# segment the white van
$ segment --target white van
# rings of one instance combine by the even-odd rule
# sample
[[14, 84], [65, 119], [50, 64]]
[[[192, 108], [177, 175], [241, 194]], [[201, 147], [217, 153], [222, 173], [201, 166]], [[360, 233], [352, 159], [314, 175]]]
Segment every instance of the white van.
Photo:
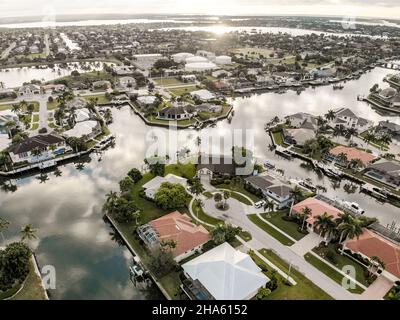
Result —
[[260, 201], [254, 204], [254, 206], [256, 209], [260, 209], [261, 208], [265, 205], [265, 201], [263, 200]]

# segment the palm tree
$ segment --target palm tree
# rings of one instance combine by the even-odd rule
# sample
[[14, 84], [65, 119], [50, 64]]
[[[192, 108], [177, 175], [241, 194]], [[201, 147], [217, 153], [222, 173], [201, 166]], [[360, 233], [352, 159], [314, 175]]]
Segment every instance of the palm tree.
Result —
[[363, 167], [364, 165], [360, 158], [354, 158], [356, 159], [352, 159], [349, 164], [349, 167], [355, 170], [356, 170]]
[[290, 192], [290, 195], [292, 199], [291, 209], [290, 207], [289, 215], [291, 216], [293, 207], [294, 205], [303, 199], [303, 194], [300, 188], [296, 185]]
[[231, 196], [231, 192], [226, 190], [223, 192], [224, 204], [224, 208], [226, 207], [227, 201]]
[[373, 133], [369, 132], [364, 136], [364, 143], [365, 141], [368, 145], [371, 141], [375, 141], [376, 140], [376, 136]]
[[325, 114], [325, 118], [329, 121], [334, 120], [336, 116], [335, 112], [332, 110], [327, 110], [329, 111]]
[[323, 215], [318, 215], [314, 223], [314, 227], [316, 227], [320, 232], [320, 237], [329, 237], [329, 236], [333, 231], [336, 227], [336, 225], [334, 221], [333, 220], [333, 216], [328, 214], [326, 211]]
[[23, 241], [26, 239], [30, 240], [35, 239], [37, 238], [36, 234], [37, 230], [33, 228], [34, 227], [30, 224], [29, 224], [22, 227], [20, 232], [22, 237], [21, 238], [22, 242]]
[[118, 198], [117, 192], [111, 191], [106, 195], [106, 201], [105, 208], [108, 210], [113, 211], [114, 207], [115, 208]]
[[385, 134], [381, 136], [379, 140], [383, 143], [387, 145], [389, 145], [392, 141], [392, 139], [391, 135], [387, 134]]
[[345, 213], [341, 215], [340, 215], [338, 219], [336, 219], [336, 223], [338, 226], [338, 231], [340, 232], [340, 236], [339, 241], [340, 244], [348, 239], [354, 239], [355, 237], [359, 238], [359, 236], [363, 234], [363, 230], [361, 222], [359, 219], [355, 218], [350, 214], [349, 213]]
[[12, 107], [12, 112], [16, 113], [17, 115], [21, 110], [21, 105], [19, 104], [13, 104]]
[[5, 219], [0, 217], [0, 233], [2, 237], [4, 243], [5, 240], [4, 236], [3, 231], [7, 230], [9, 228], [10, 222], [6, 220]]
[[306, 221], [311, 214], [312, 214], [312, 210], [308, 207], [307, 206], [302, 209], [303, 216], [303, 220], [301, 230], [304, 230], [304, 226]]
[[7, 172], [8, 170], [8, 164], [10, 164], [10, 160], [9, 156], [7, 152], [1, 151], [0, 154], [0, 165], [3, 164], [6, 170]]
[[222, 193], [215, 193], [214, 196], [214, 200], [216, 203], [220, 203], [222, 201], [223, 197], [221, 194]]
[[36, 157], [39, 157], [42, 153], [42, 151], [38, 148], [34, 148], [31, 152], [32, 155]]
[[268, 210], [268, 212], [270, 212], [274, 211], [275, 206], [273, 201], [271, 201], [265, 198], [264, 201], [264, 207], [263, 205], [264, 211]]
[[132, 215], [135, 220], [135, 224], [138, 225], [139, 223], [139, 221], [141, 217], [141, 212], [142, 211], [138, 210], [134, 212], [133, 211]]
[[[195, 204], [196, 214], [197, 219], [199, 219], [199, 213], [200, 209], [204, 207], [204, 202], [200, 199], [195, 199], [194, 206]], [[196, 223], [198, 223], [198, 220], [196, 220]]]
[[16, 126], [16, 122], [11, 120], [9, 121], [7, 121], [4, 126], [5, 126], [8, 132], [9, 139], [10, 138], [12, 138], [12, 134], [11, 129], [12, 128]]
[[199, 178], [195, 178], [192, 185], [189, 189], [191, 193], [195, 194], [196, 198], [205, 191], [205, 189], [202, 184]]
[[337, 159], [340, 163], [347, 163], [348, 160], [347, 155], [346, 153], [340, 152], [342, 153], [338, 154]]
[[350, 139], [351, 141], [352, 139], [352, 137], [357, 135], [358, 133], [358, 132], [355, 128], [351, 127], [352, 128], [348, 128], [345, 133], [346, 138]]

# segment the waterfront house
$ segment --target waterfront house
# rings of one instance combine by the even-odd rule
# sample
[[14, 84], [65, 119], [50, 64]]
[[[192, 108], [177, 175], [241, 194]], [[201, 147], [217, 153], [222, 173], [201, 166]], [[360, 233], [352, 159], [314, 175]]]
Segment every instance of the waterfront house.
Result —
[[[320, 231], [315, 227], [315, 223], [317, 219], [317, 217], [322, 215], [326, 213], [331, 216], [335, 219], [339, 217], [343, 212], [337, 208], [323, 201], [316, 198], [308, 198], [300, 202], [293, 206], [291, 210], [291, 214], [297, 215], [301, 219], [303, 215], [304, 208], [308, 207], [311, 211], [309, 216], [306, 220], [306, 227], [309, 232], [314, 232], [319, 233]], [[325, 235], [325, 241], [330, 241], [329, 235]]]
[[146, 95], [142, 96], [138, 96], [136, 100], [136, 102], [140, 108], [144, 108], [150, 105], [152, 105], [156, 102], [157, 98], [156, 96], [149, 95]]
[[300, 112], [286, 117], [286, 119], [289, 123], [291, 127], [296, 128], [310, 129], [314, 131], [318, 129], [318, 124], [317, 117], [307, 113]]
[[[347, 167], [351, 160], [359, 159], [364, 167], [367, 167], [372, 161], [376, 159], [374, 155], [365, 151], [355, 148], [351, 147], [341, 146], [340, 145], [331, 149], [327, 155], [326, 160], [334, 162]], [[346, 159], [341, 159], [341, 155], [346, 155]]]
[[[54, 133], [49, 134], [45, 134], [33, 136], [28, 138], [21, 142], [11, 145], [7, 150], [13, 163], [25, 162], [32, 163], [44, 161], [55, 157], [66, 152], [68, 148], [66, 144], [65, 139]], [[40, 150], [41, 154], [35, 154], [36, 150]]]
[[229, 243], [224, 243], [182, 265], [186, 279], [183, 283], [182, 288], [191, 300], [248, 300], [252, 298], [257, 294], [259, 289], [264, 287], [270, 280], [255, 263], [249, 255], [233, 248]]
[[217, 113], [221, 113], [223, 109], [223, 106], [221, 105], [205, 103], [198, 105], [196, 107], [197, 112], [208, 112]]
[[187, 75], [183, 75], [180, 77], [182, 81], [186, 83], [187, 82], [195, 82], [197, 78], [196, 77], [194, 74], [191, 74]]
[[396, 161], [391, 161], [383, 159], [369, 165], [366, 170], [364, 174], [368, 177], [373, 179], [381, 183], [386, 184], [396, 189], [400, 188], [400, 163]]
[[215, 175], [233, 177], [236, 173], [236, 165], [231, 157], [222, 155], [220, 156], [211, 156], [203, 155], [199, 156], [197, 166], [197, 176], [199, 177], [203, 176], [207, 176], [212, 179]]
[[373, 122], [358, 116], [352, 111], [348, 108], [342, 108], [335, 110], [335, 118], [331, 121], [328, 123], [333, 127], [337, 127], [342, 126], [348, 129], [353, 128], [361, 132], [365, 131], [369, 129], [373, 126]]
[[179, 105], [177, 106], [169, 106], [164, 108], [158, 112], [158, 116], [157, 117], [158, 119], [167, 120], [175, 120], [179, 121], [180, 120], [191, 119], [196, 113], [196, 109], [193, 105], [189, 105], [183, 106]]
[[204, 89], [200, 90], [199, 90], [191, 92], [190, 95], [195, 99], [197, 99], [201, 101], [206, 101], [210, 100], [215, 99], [215, 95], [209, 91]]
[[174, 259], [178, 262], [200, 251], [205, 243], [211, 240], [209, 233], [202, 225], [197, 225], [191, 222], [191, 218], [185, 214], [176, 211], [151, 221], [147, 224], [141, 226], [136, 229], [139, 236], [149, 248], [160, 245], [164, 241], [176, 241], [176, 246], [172, 252]]
[[380, 103], [384, 106], [392, 108], [400, 108], [400, 93], [395, 89], [390, 87], [385, 89], [384, 89], [377, 93], [378, 94], [373, 94], [373, 97]]
[[37, 95], [41, 93], [41, 89], [40, 86], [33, 84], [28, 84], [21, 86], [18, 91], [19, 96], [26, 96]]
[[389, 135], [400, 144], [400, 125], [397, 124], [392, 122], [388, 122], [390, 121], [388, 120], [384, 121], [380, 121], [378, 125], [375, 129], [375, 132], [378, 137], [387, 134]]
[[307, 141], [311, 139], [315, 138], [316, 135], [314, 130], [313, 129], [301, 128], [296, 128], [292, 129], [284, 129], [283, 132], [284, 139], [285, 143], [295, 145], [301, 147], [303, 147], [306, 142]]
[[384, 271], [378, 265], [376, 269], [381, 269], [382, 275], [392, 281], [400, 281], [400, 244], [381, 235], [369, 229], [364, 229], [363, 234], [357, 238], [347, 240], [344, 244], [343, 249], [347, 249], [356, 254], [358, 254], [367, 259], [370, 260], [374, 257], [378, 257], [385, 265]]
[[291, 194], [292, 188], [291, 188], [285, 184], [269, 175], [260, 175], [258, 176], [251, 176], [246, 178], [245, 182], [250, 185], [255, 189], [261, 191], [264, 196], [275, 203], [278, 207], [278, 210], [288, 206], [291, 202], [292, 197]]
[[63, 132], [63, 136], [68, 137], [84, 138], [86, 142], [87, 141], [97, 136], [102, 132], [101, 127], [98, 121], [93, 120], [89, 120], [85, 121], [77, 122], [72, 129]]
[[43, 85], [42, 88], [43, 92], [49, 94], [55, 93], [59, 93], [65, 91], [66, 87], [64, 84], [50, 84], [46, 85]]
[[173, 174], [169, 174], [164, 177], [157, 176], [143, 185], [143, 187], [146, 197], [151, 198], [149, 199], [154, 199], [155, 195], [163, 183], [167, 183], [166, 182], [174, 184], [178, 184], [182, 185], [186, 190], [188, 186], [187, 181], [187, 179], [177, 176]]

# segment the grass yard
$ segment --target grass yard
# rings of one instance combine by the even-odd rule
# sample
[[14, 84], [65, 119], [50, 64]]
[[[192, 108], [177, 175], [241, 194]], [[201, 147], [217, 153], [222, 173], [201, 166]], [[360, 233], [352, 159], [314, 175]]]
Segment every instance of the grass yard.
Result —
[[31, 128], [29, 129], [32, 130], [37, 130], [39, 127], [39, 123], [33, 123]]
[[277, 131], [279, 132], [272, 132], [272, 135], [276, 145], [282, 146], [286, 146], [285, 145], [283, 138], [283, 135], [281, 131]]
[[105, 104], [110, 102], [110, 100], [106, 98], [105, 94], [97, 94], [99, 95], [94, 95], [82, 96], [85, 100], [90, 101], [92, 99], [96, 99], [96, 102], [99, 104]]
[[157, 85], [168, 86], [175, 86], [184, 85], [186, 84], [174, 77], [169, 77], [171, 78], [153, 78]]
[[58, 102], [55, 100], [51, 101], [53, 102], [48, 102], [47, 105], [47, 110], [53, 110], [57, 108], [58, 106]]
[[306, 234], [304, 234], [298, 231], [298, 229], [299, 225], [297, 223], [283, 220], [282, 217], [286, 216], [287, 212], [288, 211], [278, 211], [276, 212], [271, 212], [262, 214], [262, 217], [268, 221], [293, 238], [297, 240], [301, 240]]
[[231, 191], [231, 198], [235, 199], [242, 203], [246, 205], [250, 205], [249, 206], [253, 205], [247, 198], [242, 195], [238, 193], [233, 191], [232, 193]]
[[270, 226], [266, 223], [261, 220], [256, 214], [252, 214], [247, 216], [251, 221], [263, 230], [280, 242], [285, 245], [290, 246], [294, 244], [294, 242]]
[[252, 235], [247, 231], [242, 231], [239, 233], [239, 237], [243, 239], [244, 241], [248, 242], [252, 240]]
[[[328, 265], [316, 257], [309, 253], [307, 253], [304, 257], [307, 262], [308, 262], [319, 270], [326, 275], [336, 282], [341, 285], [343, 280], [344, 276]], [[347, 290], [353, 293], [360, 294], [364, 291], [361, 287], [360, 287], [357, 284], [355, 289], [349, 289]]]
[[[271, 294], [264, 299], [267, 300], [332, 300], [332, 298], [320, 288], [313, 283], [299, 272], [292, 268], [290, 275], [297, 283], [297, 285], [293, 286], [287, 283], [279, 274], [275, 273], [276, 279], [277, 277], [278, 288], [271, 292]], [[259, 252], [283, 271], [288, 272], [289, 267], [287, 263], [270, 251], [265, 249], [263, 249]], [[270, 279], [275, 271], [269, 266], [260, 258], [253, 253], [249, 254], [257, 265], [265, 271], [264, 272]]]
[[183, 86], [185, 87], [173, 88], [168, 90], [175, 96], [179, 96], [182, 95], [186, 93], [190, 93], [190, 92], [198, 90], [198, 87], [196, 86]]
[[[370, 284], [366, 276], [365, 275], [365, 271], [367, 271], [366, 267], [363, 266], [359, 263], [344, 254], [342, 255], [336, 252], [335, 248], [333, 244], [329, 244], [328, 246], [319, 247], [312, 250], [326, 260], [340, 269], [347, 265], [350, 265], [354, 267], [356, 272], [356, 280], [368, 287]], [[327, 252], [332, 252], [334, 255], [334, 261], [329, 260], [326, 256]]]
[[30, 271], [25, 281], [24, 285], [22, 289], [13, 299], [14, 300], [45, 300], [46, 298], [41, 278], [36, 274], [33, 260], [31, 258], [30, 265]]
[[165, 175], [170, 174], [172, 174], [183, 177], [187, 179], [192, 179], [196, 174], [196, 168], [194, 164], [190, 163], [184, 164], [181, 163], [177, 164], [167, 165], [165, 168]]
[[[228, 184], [224, 184], [226, 183], [215, 186], [219, 189], [227, 189], [229, 190], [238, 192], [243, 194], [249, 197], [253, 202], [257, 202], [261, 200], [262, 199], [246, 190], [245, 190], [243, 185], [236, 185], [232, 183]], [[248, 201], [247, 198], [246, 200]]]
[[33, 122], [39, 122], [39, 114], [34, 114], [33, 117]]
[[[268, 300], [332, 300], [332, 297], [330, 296], [320, 288], [302, 274], [294, 268], [291, 268], [290, 275], [298, 284], [294, 286], [290, 286], [280, 281], [280, 286], [267, 297]], [[289, 267], [288, 263], [278, 256], [277, 254], [270, 250], [262, 249], [258, 251], [285, 273], [289, 273]]]
[[203, 208], [199, 207], [197, 212], [197, 207], [195, 204], [195, 202], [193, 202], [192, 207], [193, 213], [202, 221], [208, 224], [215, 225], [215, 226], [219, 224], [224, 223], [223, 221], [216, 218], [212, 217], [208, 215], [204, 212]]

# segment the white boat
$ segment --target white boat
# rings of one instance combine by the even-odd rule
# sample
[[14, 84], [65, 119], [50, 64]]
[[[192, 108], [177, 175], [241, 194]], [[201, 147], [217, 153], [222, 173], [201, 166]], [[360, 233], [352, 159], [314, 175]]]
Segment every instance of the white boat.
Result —
[[358, 203], [355, 202], [341, 201], [341, 204], [347, 209], [361, 215], [365, 213], [365, 210], [360, 207]]

